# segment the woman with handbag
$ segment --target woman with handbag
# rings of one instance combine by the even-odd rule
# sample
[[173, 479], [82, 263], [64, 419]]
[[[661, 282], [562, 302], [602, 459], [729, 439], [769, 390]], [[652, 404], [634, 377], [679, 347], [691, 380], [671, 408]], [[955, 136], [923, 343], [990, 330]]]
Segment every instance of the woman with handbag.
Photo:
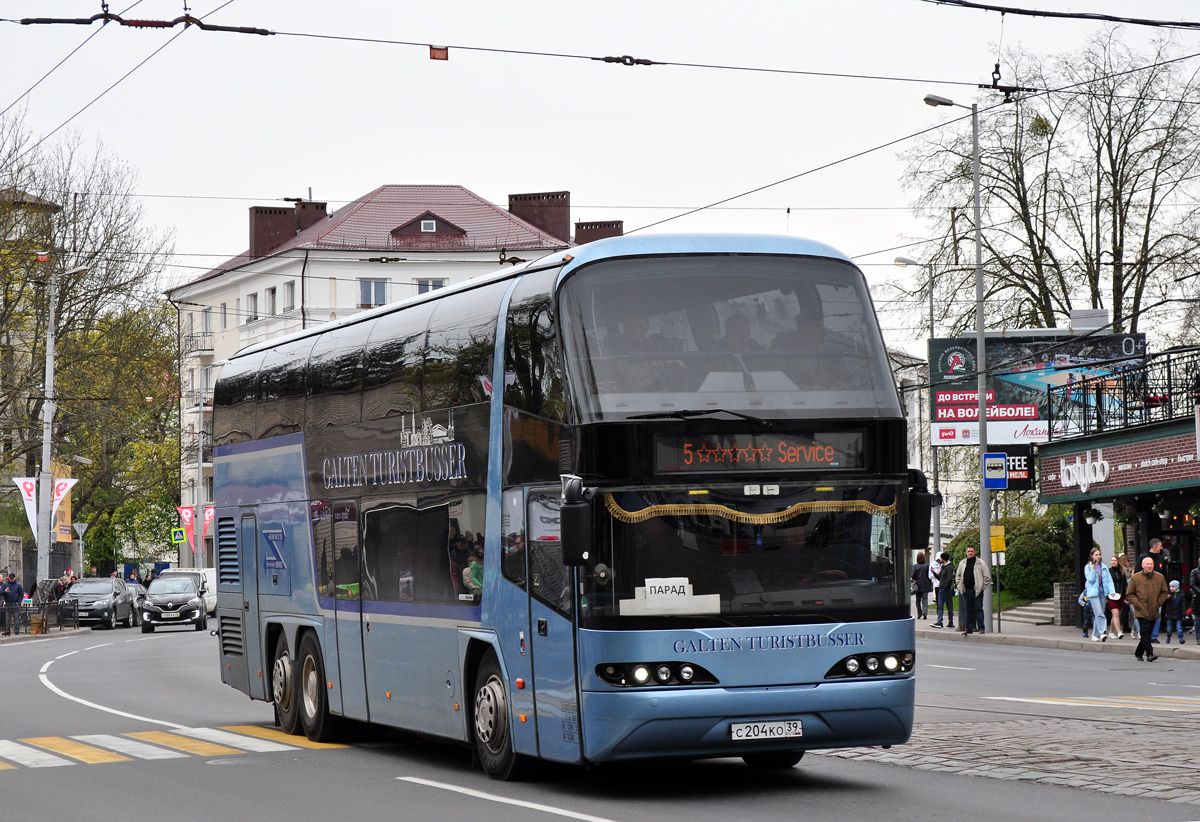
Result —
[[1114, 555], [1110, 560], [1109, 574], [1113, 584], [1113, 593], [1108, 594], [1105, 605], [1109, 613], [1109, 637], [1116, 639], [1123, 639], [1124, 633], [1120, 618], [1125, 610], [1125, 592], [1128, 584], [1128, 580], [1120, 565], [1118, 557]]
[[1090, 554], [1088, 563], [1085, 569], [1085, 594], [1091, 607], [1093, 616], [1093, 624], [1090, 637], [1093, 642], [1104, 642], [1108, 637], [1105, 613], [1109, 594], [1115, 592], [1111, 574], [1103, 566], [1100, 548], [1093, 548]]
[[918, 552], [911, 576], [912, 583], [910, 588], [916, 600], [918, 619], [928, 619], [928, 595], [932, 590], [932, 583], [929, 573], [929, 567], [924, 552]]

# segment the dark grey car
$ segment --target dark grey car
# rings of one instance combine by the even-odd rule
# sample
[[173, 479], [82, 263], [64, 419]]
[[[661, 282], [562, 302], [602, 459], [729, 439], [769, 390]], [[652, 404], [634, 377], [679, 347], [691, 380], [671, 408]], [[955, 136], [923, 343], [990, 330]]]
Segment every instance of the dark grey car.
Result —
[[78, 608], [78, 618], [80, 623], [97, 622], [110, 629], [115, 627], [118, 622], [127, 627], [132, 627], [137, 617], [134, 597], [123, 580], [112, 578], [86, 578], [77, 581], [66, 591], [61, 600], [64, 603], [75, 602]]
[[141, 608], [142, 632], [150, 633], [158, 626], [194, 626], [194, 630], [204, 630], [207, 625], [207, 615], [203, 598], [191, 578], [178, 574], [161, 576], [151, 582]]

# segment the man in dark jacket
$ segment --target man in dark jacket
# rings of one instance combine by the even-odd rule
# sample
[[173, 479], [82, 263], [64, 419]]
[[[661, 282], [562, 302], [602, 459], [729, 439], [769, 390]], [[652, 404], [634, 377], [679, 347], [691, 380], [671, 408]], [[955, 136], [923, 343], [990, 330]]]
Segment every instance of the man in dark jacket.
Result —
[[16, 614], [24, 599], [24, 589], [20, 582], [16, 580], [15, 574], [10, 571], [3, 583], [0, 583], [0, 604], [3, 608], [3, 635], [11, 635], [11, 626], [14, 622]]
[[1154, 570], [1154, 560], [1148, 556], [1142, 558], [1142, 572], [1132, 574], [1125, 596], [1132, 606], [1140, 627], [1140, 636], [1138, 645], [1135, 650], [1137, 660], [1156, 661], [1158, 657], [1154, 654], [1150, 639], [1154, 623], [1158, 619], [1161, 607], [1169, 595], [1168, 585], [1164, 577]]
[[[1164, 551], [1164, 546], [1160, 539], [1155, 538], [1149, 541], [1148, 552], [1139, 557], [1138, 568], [1144, 559], [1149, 558], [1153, 561], [1156, 572], [1166, 578], [1168, 558]], [[1158, 644], [1161, 623], [1161, 619], [1157, 615], [1154, 621], [1151, 639], [1152, 644]]]

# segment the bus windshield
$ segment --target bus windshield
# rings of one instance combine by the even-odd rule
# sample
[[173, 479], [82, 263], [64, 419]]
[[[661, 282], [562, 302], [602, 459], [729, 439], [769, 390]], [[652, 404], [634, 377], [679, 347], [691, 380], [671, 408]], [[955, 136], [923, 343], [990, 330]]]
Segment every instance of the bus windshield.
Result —
[[862, 274], [850, 264], [833, 259], [759, 255], [692, 255], [669, 257], [626, 258], [594, 263], [569, 276], [561, 287], [560, 310], [567, 366], [581, 422], [619, 420], [655, 413], [725, 409], [766, 417], [813, 418], [836, 416], [897, 417], [902, 413]]
[[581, 570], [580, 625], [592, 628], [625, 629], [650, 627], [664, 619], [678, 625], [770, 622], [776, 617], [788, 622], [830, 622], [894, 618], [898, 608], [906, 611], [907, 595], [895, 556], [898, 505], [902, 489], [898, 482], [878, 481], [869, 484], [842, 481], [758, 487], [772, 494], [745, 496], [744, 486], [634, 487], [612, 490], [597, 496], [599, 524], [590, 566]]

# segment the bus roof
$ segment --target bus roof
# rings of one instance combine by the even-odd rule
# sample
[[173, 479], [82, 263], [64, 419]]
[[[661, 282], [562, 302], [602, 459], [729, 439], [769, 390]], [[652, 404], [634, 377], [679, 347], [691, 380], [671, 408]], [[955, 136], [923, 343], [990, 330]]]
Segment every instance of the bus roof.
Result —
[[705, 233], [701, 234], [638, 234], [602, 239], [584, 245], [556, 251], [524, 264], [503, 268], [448, 287], [361, 312], [320, 325], [246, 346], [232, 355], [230, 359], [264, 351], [295, 340], [371, 319], [405, 306], [436, 299], [514, 276], [525, 271], [565, 263], [563, 274], [594, 261], [624, 257], [702, 254], [750, 254], [816, 256], [851, 262], [845, 254], [824, 243], [803, 238], [782, 235]]

